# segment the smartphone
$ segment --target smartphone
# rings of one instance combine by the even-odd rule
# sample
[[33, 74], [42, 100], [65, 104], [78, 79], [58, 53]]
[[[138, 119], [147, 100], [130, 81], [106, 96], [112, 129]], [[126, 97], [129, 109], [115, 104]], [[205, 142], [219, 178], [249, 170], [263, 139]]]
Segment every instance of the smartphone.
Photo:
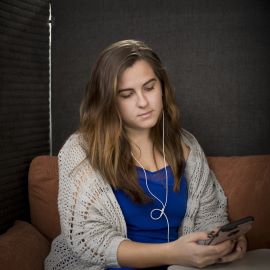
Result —
[[246, 217], [245, 217], [227, 224], [219, 228], [218, 231], [209, 233], [209, 240], [205, 240], [205, 245], [215, 245], [222, 242], [230, 239], [234, 239], [246, 233], [251, 229], [254, 218], [253, 216], [248, 216]]

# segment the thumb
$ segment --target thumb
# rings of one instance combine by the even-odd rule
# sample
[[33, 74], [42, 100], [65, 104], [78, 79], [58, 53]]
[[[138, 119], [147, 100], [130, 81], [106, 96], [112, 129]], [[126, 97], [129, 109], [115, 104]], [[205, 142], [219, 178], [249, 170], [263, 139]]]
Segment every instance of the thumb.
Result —
[[190, 233], [185, 236], [187, 236], [187, 240], [192, 242], [196, 242], [201, 240], [205, 240], [208, 239], [208, 235], [207, 232], [192, 232], [194, 233]]

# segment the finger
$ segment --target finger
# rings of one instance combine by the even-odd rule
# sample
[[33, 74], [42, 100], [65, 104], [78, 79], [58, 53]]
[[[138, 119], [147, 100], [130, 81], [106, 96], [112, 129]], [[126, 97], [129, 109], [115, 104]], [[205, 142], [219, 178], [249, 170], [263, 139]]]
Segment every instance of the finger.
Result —
[[223, 257], [228, 254], [232, 252], [235, 246], [235, 240], [229, 240], [225, 241], [219, 244], [214, 246], [215, 248], [215, 254], [218, 258]]
[[205, 266], [213, 265], [214, 264], [218, 263], [219, 259], [214, 256], [209, 256], [205, 258]]
[[196, 242], [201, 240], [205, 240], [208, 239], [208, 234], [205, 232], [196, 232], [188, 234], [184, 237], [186, 237], [188, 241], [192, 242]]
[[219, 261], [217, 262], [221, 263], [225, 263], [234, 261], [240, 259], [244, 256], [245, 252], [246, 251], [242, 250], [240, 251], [236, 251], [219, 259]]
[[240, 251], [242, 251], [246, 252], [247, 246], [247, 242], [242, 240], [241, 240], [237, 242], [236, 247], [236, 251], [242, 252]]
[[227, 240], [229, 241], [224, 241], [223, 243], [215, 245], [205, 246], [204, 250], [202, 251], [204, 255], [205, 256], [214, 263], [216, 263], [218, 259], [223, 257], [230, 253], [233, 250], [234, 244], [230, 243], [233, 241]]
[[246, 239], [245, 235], [240, 235], [237, 239], [238, 242], [243, 242], [247, 243], [247, 239]]

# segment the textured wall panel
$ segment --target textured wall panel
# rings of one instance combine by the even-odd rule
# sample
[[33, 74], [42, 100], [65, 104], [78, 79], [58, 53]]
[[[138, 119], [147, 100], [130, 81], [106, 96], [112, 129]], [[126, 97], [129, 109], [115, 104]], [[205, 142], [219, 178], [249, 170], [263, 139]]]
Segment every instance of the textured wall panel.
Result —
[[49, 142], [49, 29], [48, 25], [49, 9], [48, 1], [29, 0], [23, 1], [0, 1], [0, 130], [0, 234], [11, 226], [16, 219], [29, 220], [29, 211], [27, 187], [28, 170], [30, 162], [35, 156], [43, 154], [49, 154], [50, 149]]
[[269, 80], [270, 62], [270, 29], [269, 14], [270, 10], [268, 1], [242, 0], [216, 1], [212, 0], [198, 1], [158, 0], [138, 1], [134, 0], [118, 1], [111, 0], [103, 1], [59, 1], [53, 1], [53, 29], [52, 68], [53, 151], [56, 155], [65, 140], [77, 127], [79, 122], [79, 104], [92, 66], [99, 52], [106, 46], [115, 41], [132, 38], [144, 40], [157, 51], [168, 71], [175, 88], [178, 103], [183, 115], [183, 126], [195, 135], [208, 155], [242, 155], [270, 153], [270, 84]]

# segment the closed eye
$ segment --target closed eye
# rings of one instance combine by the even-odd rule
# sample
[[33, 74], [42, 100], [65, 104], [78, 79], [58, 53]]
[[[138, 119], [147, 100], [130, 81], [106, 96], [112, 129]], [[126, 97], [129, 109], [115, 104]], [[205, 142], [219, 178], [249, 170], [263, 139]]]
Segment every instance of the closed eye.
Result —
[[154, 89], [153, 85], [152, 87], [146, 87], [145, 90], [150, 91]]
[[130, 94], [121, 94], [120, 97], [125, 98], [131, 97], [130, 96], [134, 93], [130, 92], [128, 93]]

